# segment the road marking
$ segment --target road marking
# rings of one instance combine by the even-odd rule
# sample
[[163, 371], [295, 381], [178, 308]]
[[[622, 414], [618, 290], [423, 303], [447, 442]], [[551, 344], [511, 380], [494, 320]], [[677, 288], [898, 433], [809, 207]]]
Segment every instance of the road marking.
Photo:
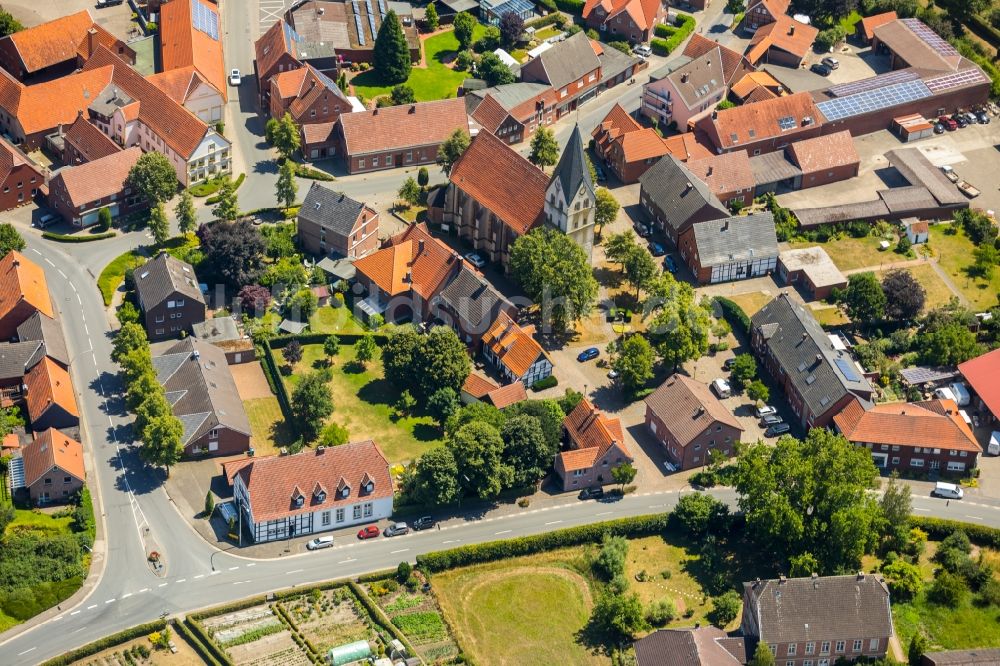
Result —
[[179, 584], [180, 583], [186, 582], [187, 579], [186, 578], [182, 578], [175, 581], [175, 582]]
[[194, 578], [195, 580], [203, 578], [206, 575], [202, 574], [201, 574], [194, 576]]
[[602, 512], [594, 515], [599, 516], [609, 515], [613, 513], [612, 511], [605, 511], [607, 512]]
[[103, 603], [108, 604], [113, 603], [117, 600], [114, 598], [107, 600]]
[[926, 512], [930, 512], [930, 509], [915, 507], [914, 510], [917, 511]]
[[81, 612], [80, 610], [77, 610], [70, 613], [71, 616], [75, 615]]
[[125, 593], [127, 594], [123, 594], [121, 598], [123, 599], [131, 597], [133, 593]]
[[511, 530], [504, 530], [502, 531], [496, 532], [495, 535], [499, 535], [509, 533], [513, 531]]
[[157, 586], [161, 588], [168, 585], [168, 583], [166, 582], [162, 583]]
[[248, 567], [252, 567], [256, 565], [256, 563], [251, 563], [246, 565]]
[[52, 621], [58, 621], [62, 619], [63, 619], [64, 616], [61, 615], [54, 617]]
[[456, 543], [460, 541], [461, 540], [446, 540], [442, 542], [443, 544]]
[[405, 552], [407, 552], [411, 549], [407, 548], [406, 549], [402, 549], [389, 552], [391, 553], [389, 554], [397, 554]]
[[74, 634], [84, 630], [88, 628], [89, 627], [85, 626], [70, 632]]
[[554, 521], [547, 522], [543, 525], [547, 526], [561, 523], [564, 521], [560, 520], [558, 520]]
[[302, 572], [305, 570], [303, 569], [297, 569], [295, 570], [288, 571], [287, 570], [286, 575], [290, 575]]
[[84, 325], [85, 333], [88, 337], [90, 335], [89, 333], [89, 329], [86, 323]]
[[62, 269], [57, 269], [57, 271], [64, 280], [68, 280], [68, 278], [66, 274], [64, 273]]
[[219, 575], [221, 572], [217, 570], [214, 570], [209, 574], [210, 576]]
[[139, 593], [142, 593], [150, 591], [150, 588], [141, 588], [143, 589], [139, 590]]
[[978, 516], [968, 515], [968, 514], [964, 517], [973, 519], [976, 520], [983, 520], [983, 518]]
[[661, 508], [667, 506], [666, 504], [651, 504], [653, 505], [648, 505], [650, 509], [651, 508]]
[[45, 262], [49, 264], [50, 266], [55, 267], [55, 265], [48, 257], [44, 258]]
[[29, 653], [37, 649], [37, 646], [36, 646], [26, 650], [19, 653], [18, 652], [18, 656], [21, 656]]
[[87, 610], [89, 610], [97, 608], [97, 605], [95, 604], [87, 607]]
[[356, 561], [356, 558], [350, 558], [352, 559], [348, 559], [338, 562], [338, 564], [344, 564]]
[[78, 304], [82, 305], [82, 300], [78, 292], [76, 294], [77, 301], [78, 299]]
[[74, 282], [73, 284], [71, 281], [70, 285], [71, 289], [75, 292], [77, 291], [77, 289]]
[[228, 570], [231, 571], [239, 569], [239, 566], [232, 566], [231, 568], [230, 566]]

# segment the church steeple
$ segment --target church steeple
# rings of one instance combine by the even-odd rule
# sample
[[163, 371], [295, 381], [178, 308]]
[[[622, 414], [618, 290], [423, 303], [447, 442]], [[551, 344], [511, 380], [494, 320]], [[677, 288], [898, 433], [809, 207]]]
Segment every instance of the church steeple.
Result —
[[590, 170], [584, 150], [584, 145], [579, 126], [575, 125], [567, 145], [553, 173], [552, 181], [559, 180], [563, 192], [568, 201], [572, 199], [584, 184], [593, 195], [594, 187]]

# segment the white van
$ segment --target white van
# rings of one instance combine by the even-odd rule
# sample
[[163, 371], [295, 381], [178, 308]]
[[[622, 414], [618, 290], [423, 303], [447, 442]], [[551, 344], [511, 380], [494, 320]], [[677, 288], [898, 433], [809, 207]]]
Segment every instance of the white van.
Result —
[[334, 537], [330, 536], [325, 536], [323, 537], [319, 537], [312, 540], [307, 543], [307, 550], [316, 550], [334, 546]]
[[943, 482], [937, 482], [934, 489], [931, 494], [934, 496], [949, 499], [962, 499], [964, 495], [964, 492], [962, 488], [955, 484]]
[[729, 384], [725, 379], [718, 378], [712, 381], [711, 387], [712, 389], [720, 399], [723, 399], [731, 397], [731, 388]]
[[935, 398], [942, 400], [951, 400], [957, 402], [956, 397], [950, 388], [945, 387], [935, 389], [934, 394]]
[[969, 392], [963, 383], [957, 382], [950, 385], [951, 391], [955, 398], [957, 405], [961, 407], [967, 406], [970, 402], [971, 397]]

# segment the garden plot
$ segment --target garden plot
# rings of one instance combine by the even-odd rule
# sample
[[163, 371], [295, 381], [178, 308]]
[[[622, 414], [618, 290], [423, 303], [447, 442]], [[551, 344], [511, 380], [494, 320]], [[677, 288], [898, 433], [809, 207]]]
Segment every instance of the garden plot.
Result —
[[204, 662], [186, 640], [174, 633], [171, 637], [177, 649], [176, 654], [166, 649], [155, 649], [148, 637], [143, 637], [111, 648], [73, 663], [72, 666], [202, 666]]
[[288, 628], [269, 606], [261, 605], [210, 618], [206, 618], [203, 622], [206, 630], [215, 642], [229, 654], [235, 664], [239, 666], [277, 666], [286, 664], [306, 666], [310, 663], [308, 657], [295, 643]]
[[407, 636], [419, 654], [429, 663], [455, 656], [459, 653], [459, 648], [450, 634], [444, 622], [436, 600], [430, 592], [421, 592], [419, 585], [407, 586], [399, 585], [393, 578], [367, 584], [367, 591], [395, 625]]
[[369, 627], [367, 616], [358, 606], [358, 601], [347, 586], [323, 591], [315, 590], [308, 595], [283, 601], [282, 605], [287, 615], [297, 627], [302, 636], [313, 645], [319, 654], [325, 655], [330, 648], [361, 640], [370, 641], [375, 638], [375, 631]]

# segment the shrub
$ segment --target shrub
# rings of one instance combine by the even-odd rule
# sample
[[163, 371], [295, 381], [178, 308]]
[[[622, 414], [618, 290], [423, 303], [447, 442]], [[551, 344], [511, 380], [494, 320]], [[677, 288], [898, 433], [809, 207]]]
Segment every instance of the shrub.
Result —
[[404, 583], [412, 576], [412, 566], [407, 561], [401, 561], [397, 567], [396, 574], [396, 578], [400, 583]]
[[959, 576], [946, 571], [940, 571], [927, 591], [927, 598], [934, 603], [953, 608], [960, 604], [968, 591], [967, 583]]
[[751, 324], [750, 319], [739, 305], [731, 300], [720, 296], [716, 296], [713, 301], [721, 310], [724, 318], [734, 330], [739, 330], [745, 334], [749, 334]]
[[581, 15], [585, 2], [584, 0], [555, 0], [555, 4], [558, 9], [572, 15]]
[[61, 234], [47, 231], [42, 233], [42, 237], [49, 240], [66, 243], [83, 243], [101, 240], [113, 237], [117, 234], [113, 231], [101, 233], [81, 235], [82, 234]]
[[739, 612], [741, 602], [739, 594], [733, 590], [729, 590], [720, 596], [713, 599], [713, 607], [708, 615], [708, 619], [719, 628], [723, 628], [735, 619]]
[[323, 171], [310, 167], [304, 164], [296, 164], [295, 169], [295, 175], [300, 178], [328, 182], [335, 180], [335, 177]]
[[92, 655], [156, 631], [161, 631], [166, 628], [166, 621], [161, 620], [136, 626], [103, 638], [44, 662], [41, 666], [65, 666], [84, 659]]
[[646, 610], [646, 619], [653, 627], [662, 627], [673, 621], [677, 616], [676, 608], [668, 598], [654, 603]]
[[537, 381], [531, 386], [532, 390], [538, 392], [558, 385], [558, 381], [555, 376], [551, 375], [547, 377]]

